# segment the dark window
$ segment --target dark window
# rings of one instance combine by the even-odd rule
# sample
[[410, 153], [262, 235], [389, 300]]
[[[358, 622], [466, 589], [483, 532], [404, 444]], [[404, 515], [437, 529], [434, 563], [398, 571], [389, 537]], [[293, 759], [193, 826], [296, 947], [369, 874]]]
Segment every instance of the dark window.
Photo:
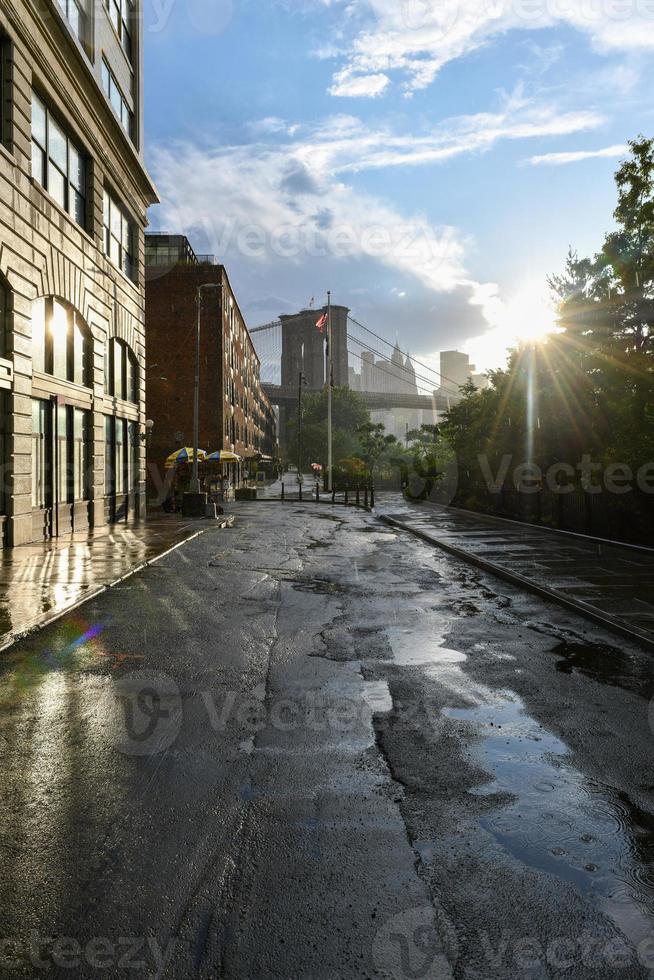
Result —
[[91, 382], [91, 366], [92, 336], [80, 315], [68, 304], [61, 300], [51, 297], [35, 299], [32, 304], [32, 348], [33, 370], [51, 375], [79, 385], [89, 387]]
[[0, 356], [5, 356], [7, 351], [7, 343], [10, 327], [10, 292], [0, 280]]
[[86, 182], [87, 164], [84, 156], [43, 102], [36, 94], [32, 92], [32, 176], [73, 218], [82, 227], [86, 227]]
[[123, 128], [132, 140], [133, 138], [133, 114], [113, 73], [107, 62], [103, 58], [102, 67], [102, 77], [103, 89]]
[[119, 419], [115, 419], [115, 489], [116, 493], [126, 493], [128, 489], [127, 454], [125, 426], [125, 420]]
[[105, 418], [105, 495], [110, 496], [116, 492], [115, 473], [115, 438], [116, 418], [107, 415]]
[[8, 38], [0, 33], [0, 144], [11, 152], [12, 146], [12, 112], [13, 104], [12, 81], [12, 46]]
[[110, 338], [107, 343], [105, 358], [105, 393], [120, 399], [134, 403], [138, 403], [138, 362], [135, 354], [123, 341], [116, 338]]
[[136, 236], [136, 229], [114, 197], [105, 189], [103, 200], [104, 252], [121, 271], [136, 283], [136, 265], [135, 258]]
[[138, 490], [140, 479], [140, 450], [139, 427], [137, 422], [130, 420], [127, 425], [128, 459], [129, 474], [128, 481], [128, 486], [130, 491]]
[[8, 392], [4, 391], [0, 391], [0, 470], [1, 474], [0, 491], [0, 513], [5, 514], [7, 510], [7, 503], [11, 495], [11, 487], [9, 483], [9, 478], [10, 468], [8, 458], [8, 450], [9, 444], [7, 439], [10, 417], [9, 418]]
[[90, 475], [89, 471], [90, 459], [90, 413], [72, 406], [57, 406], [57, 416], [56, 445], [57, 449], [56, 464], [58, 501], [63, 504], [89, 499]]

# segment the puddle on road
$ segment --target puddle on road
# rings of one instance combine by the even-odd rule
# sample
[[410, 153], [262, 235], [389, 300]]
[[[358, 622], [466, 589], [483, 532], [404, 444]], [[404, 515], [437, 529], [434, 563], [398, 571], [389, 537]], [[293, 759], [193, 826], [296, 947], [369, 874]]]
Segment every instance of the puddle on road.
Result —
[[552, 650], [553, 654], [561, 659], [556, 663], [556, 669], [561, 672], [570, 674], [578, 672], [594, 680], [607, 685], [621, 688], [648, 700], [654, 696], [654, 665], [651, 658], [639, 658], [618, 648], [589, 643], [573, 642], [564, 640]]
[[377, 681], [364, 681], [363, 686], [363, 695], [364, 699], [370, 708], [373, 714], [389, 713], [393, 707], [393, 703], [388, 684], [386, 681], [381, 680]]
[[452, 664], [464, 662], [467, 658], [464, 653], [441, 646], [445, 641], [446, 620], [442, 620], [442, 631], [437, 627], [441, 624], [434, 624], [428, 627], [420, 628], [385, 627], [385, 632], [391, 648], [394, 663], [401, 666], [436, 666], [440, 664]]
[[471, 791], [475, 795], [491, 795], [502, 791], [511, 794], [516, 801], [479, 820], [509, 855], [523, 864], [570, 882], [580, 893], [601, 909], [636, 946], [651, 935], [654, 919], [654, 817], [634, 806], [628, 797], [604, 785], [584, 778], [569, 762], [570, 752], [563, 742], [543, 728], [524, 711], [524, 705], [517, 696], [507, 695], [468, 709], [445, 709], [444, 716], [471, 723], [484, 734], [480, 765], [493, 775], [488, 783]]

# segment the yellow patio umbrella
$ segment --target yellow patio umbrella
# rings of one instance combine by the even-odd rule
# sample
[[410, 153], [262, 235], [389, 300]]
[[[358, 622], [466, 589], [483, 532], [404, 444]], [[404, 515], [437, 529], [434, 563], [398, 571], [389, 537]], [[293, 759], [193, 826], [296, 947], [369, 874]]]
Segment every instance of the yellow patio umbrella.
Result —
[[[166, 461], [165, 466], [166, 470], [172, 468], [179, 464], [184, 463], [192, 462], [194, 457], [194, 448], [184, 447], [170, 454]], [[198, 461], [204, 460], [206, 456], [206, 452], [203, 450], [198, 450]]]
[[237, 463], [242, 461], [242, 457], [233, 452], [225, 450], [220, 450], [206, 457], [206, 462]]

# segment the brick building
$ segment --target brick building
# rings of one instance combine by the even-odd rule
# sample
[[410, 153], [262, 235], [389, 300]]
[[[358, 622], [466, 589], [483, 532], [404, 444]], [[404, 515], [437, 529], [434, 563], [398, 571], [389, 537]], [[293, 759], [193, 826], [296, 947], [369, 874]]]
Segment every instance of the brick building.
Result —
[[144, 302], [143, 243], [147, 206], [157, 199], [142, 158], [142, 0], [0, 0], [0, 471], [0, 521], [4, 543], [18, 544], [81, 530], [144, 512]]
[[146, 238], [146, 335], [147, 357], [146, 399], [148, 417], [154, 424], [149, 441], [149, 459], [161, 470], [166, 457], [177, 448], [193, 445], [193, 404], [198, 286], [210, 284], [216, 288], [202, 289], [199, 443], [201, 449], [211, 452], [221, 449], [231, 450], [246, 460], [262, 455], [273, 456], [276, 452], [276, 428], [274, 412], [260, 382], [260, 363], [224, 267], [214, 262], [213, 256], [196, 255], [185, 237], [180, 235], [148, 234]]

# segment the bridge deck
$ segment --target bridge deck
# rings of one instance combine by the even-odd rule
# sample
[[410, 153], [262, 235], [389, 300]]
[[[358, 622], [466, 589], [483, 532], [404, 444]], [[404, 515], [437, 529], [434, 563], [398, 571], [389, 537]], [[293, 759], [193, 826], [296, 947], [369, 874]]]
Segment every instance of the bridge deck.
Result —
[[[357, 391], [370, 410], [382, 410], [396, 408], [437, 411], [447, 411], [452, 400], [440, 395], [429, 396], [406, 393], [393, 393]], [[263, 387], [271, 402], [277, 405], [296, 405], [298, 397], [297, 388], [264, 383]]]

